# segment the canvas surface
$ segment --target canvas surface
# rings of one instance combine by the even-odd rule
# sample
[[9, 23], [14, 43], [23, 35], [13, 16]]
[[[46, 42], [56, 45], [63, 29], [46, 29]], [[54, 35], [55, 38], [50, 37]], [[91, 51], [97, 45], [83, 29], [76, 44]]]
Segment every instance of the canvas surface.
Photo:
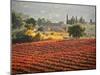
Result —
[[12, 60], [11, 64], [12, 74], [16, 75], [17, 74], [22, 74], [37, 73], [52, 72], [67, 71], [86, 70], [96, 69], [96, 33], [95, 35], [96, 27], [96, 6], [82, 5], [63, 4], [51, 3], [34, 2], [16, 1], [12, 1], [11, 4], [12, 5], [11, 8], [12, 9], [11, 14], [11, 18], [12, 20], [11, 25], [12, 49], [11, 60]]

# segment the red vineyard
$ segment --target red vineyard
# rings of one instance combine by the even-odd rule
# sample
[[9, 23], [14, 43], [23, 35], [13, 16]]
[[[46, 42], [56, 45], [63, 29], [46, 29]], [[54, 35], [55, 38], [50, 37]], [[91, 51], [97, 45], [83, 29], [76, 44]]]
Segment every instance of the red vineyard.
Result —
[[17, 74], [34, 73], [46, 72], [63, 71], [69, 71], [82, 70], [86, 70], [95, 69], [96, 67], [96, 40], [94, 39], [79, 39], [75, 40], [70, 40], [54, 41], [49, 41], [33, 42], [29, 43], [13, 44], [12, 47], [12, 74]]

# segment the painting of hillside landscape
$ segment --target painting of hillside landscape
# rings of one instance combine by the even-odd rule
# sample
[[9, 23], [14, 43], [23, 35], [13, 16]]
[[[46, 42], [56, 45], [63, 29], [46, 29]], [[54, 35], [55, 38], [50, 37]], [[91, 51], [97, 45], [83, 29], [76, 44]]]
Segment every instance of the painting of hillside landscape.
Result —
[[88, 5], [79, 5], [54, 3], [39, 2], [23, 1], [12, 1], [11, 4], [11, 39], [12, 43], [11, 48], [11, 75], [22, 74], [42, 73], [49, 72], [75, 71], [84, 70], [91, 70], [96, 69], [96, 10], [96, 6]]

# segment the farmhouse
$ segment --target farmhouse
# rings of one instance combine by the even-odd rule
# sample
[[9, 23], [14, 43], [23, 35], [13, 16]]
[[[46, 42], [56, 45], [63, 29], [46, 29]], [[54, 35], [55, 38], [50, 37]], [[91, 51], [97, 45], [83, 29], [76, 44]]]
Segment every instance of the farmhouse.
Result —
[[44, 32], [45, 31], [49, 31], [62, 32], [66, 32], [68, 28], [64, 23], [50, 23], [46, 25], [43, 25], [42, 27]]
[[50, 23], [46, 25], [44, 25], [42, 26], [43, 30], [42, 28], [43, 31], [41, 33], [43, 39], [52, 39], [56, 40], [57, 38], [57, 40], [67, 38], [69, 37], [68, 31], [67, 33], [68, 27], [62, 22], [58, 22], [60, 23]]

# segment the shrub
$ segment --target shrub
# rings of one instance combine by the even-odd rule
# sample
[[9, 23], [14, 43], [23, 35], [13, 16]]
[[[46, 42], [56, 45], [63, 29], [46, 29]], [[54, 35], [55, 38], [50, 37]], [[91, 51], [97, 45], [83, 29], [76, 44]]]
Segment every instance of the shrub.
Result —
[[75, 25], [73, 26], [72, 26], [68, 28], [69, 36], [71, 36], [75, 38], [81, 38], [79, 37], [83, 36], [85, 29], [86, 28], [83, 28], [79, 25]]
[[33, 41], [40, 41], [41, 39], [41, 34], [39, 33], [37, 33], [33, 39], [35, 40]]
[[25, 33], [24, 29], [23, 31], [19, 31], [12, 34], [12, 42], [16, 43], [19, 42], [17, 43], [22, 42], [29, 42], [33, 41], [33, 37], [25, 34]]

